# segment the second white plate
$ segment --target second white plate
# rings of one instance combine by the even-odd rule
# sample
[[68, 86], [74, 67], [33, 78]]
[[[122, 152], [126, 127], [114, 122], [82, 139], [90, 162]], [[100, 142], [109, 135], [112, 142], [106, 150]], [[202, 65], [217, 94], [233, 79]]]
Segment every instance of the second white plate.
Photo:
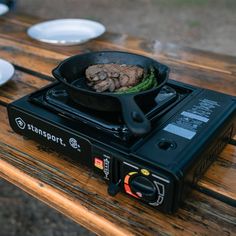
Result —
[[0, 3], [0, 15], [2, 15], [8, 12], [9, 10], [8, 6], [5, 4]]
[[101, 35], [106, 31], [104, 25], [94, 21], [83, 19], [59, 19], [57, 20], [47, 21], [34, 25], [29, 28], [27, 32], [29, 36], [37, 40], [48, 43], [62, 45], [73, 45], [83, 43], [89, 40], [97, 37]]
[[7, 61], [6, 61], [2, 59], [0, 59], [0, 86], [6, 83], [7, 81], [11, 79], [14, 74], [14, 68], [12, 64]]

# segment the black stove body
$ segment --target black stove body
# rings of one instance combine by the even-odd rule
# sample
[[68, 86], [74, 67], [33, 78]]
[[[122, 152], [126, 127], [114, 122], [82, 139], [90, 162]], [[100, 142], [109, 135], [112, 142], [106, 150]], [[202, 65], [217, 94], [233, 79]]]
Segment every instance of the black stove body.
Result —
[[31, 138], [68, 156], [79, 162], [88, 166], [108, 182], [108, 192], [114, 196], [119, 190], [162, 211], [170, 213], [175, 211], [183, 201], [188, 190], [195, 184], [233, 135], [235, 129], [236, 101], [234, 97], [170, 80], [152, 103], [136, 100], [152, 124], [152, 131], [141, 137], [137, 137], [130, 133], [119, 114], [92, 111], [74, 104], [69, 98], [62, 85], [58, 83], [54, 83], [32, 94], [15, 101], [8, 106], [8, 112], [10, 124], [14, 131]]

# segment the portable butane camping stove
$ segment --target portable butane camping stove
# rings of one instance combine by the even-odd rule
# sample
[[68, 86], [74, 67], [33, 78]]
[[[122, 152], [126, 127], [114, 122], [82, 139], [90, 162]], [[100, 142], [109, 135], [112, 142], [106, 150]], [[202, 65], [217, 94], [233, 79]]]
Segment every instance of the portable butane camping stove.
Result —
[[74, 103], [70, 99], [62, 84], [54, 83], [28, 96], [22, 98], [8, 105], [9, 120], [14, 131], [43, 143], [43, 144], [69, 156], [75, 160], [88, 166], [105, 179], [109, 185], [108, 192], [113, 196], [120, 190], [135, 198], [140, 200], [165, 212], [172, 212], [176, 210], [186, 195], [187, 190], [197, 181], [227, 143], [234, 133], [234, 126], [236, 106], [236, 99], [227, 95], [169, 80], [151, 105], [143, 105], [141, 101], [137, 101], [139, 106], [151, 122], [152, 128], [149, 133], [141, 137], [133, 135], [128, 129], [122, 120], [122, 116], [118, 113], [100, 112], [91, 110]]

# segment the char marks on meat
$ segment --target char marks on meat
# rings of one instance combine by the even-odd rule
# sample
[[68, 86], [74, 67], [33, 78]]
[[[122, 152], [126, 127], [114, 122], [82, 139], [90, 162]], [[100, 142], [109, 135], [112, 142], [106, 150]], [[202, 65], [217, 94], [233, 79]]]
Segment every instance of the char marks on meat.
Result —
[[143, 77], [144, 71], [143, 69], [137, 66], [122, 64], [124, 65], [116, 64], [96, 64], [98, 65], [93, 65], [88, 67], [85, 72], [88, 86], [92, 87], [95, 91], [99, 92], [110, 91], [110, 92], [123, 90], [122, 89], [122, 88], [126, 89], [134, 86], [140, 82]]

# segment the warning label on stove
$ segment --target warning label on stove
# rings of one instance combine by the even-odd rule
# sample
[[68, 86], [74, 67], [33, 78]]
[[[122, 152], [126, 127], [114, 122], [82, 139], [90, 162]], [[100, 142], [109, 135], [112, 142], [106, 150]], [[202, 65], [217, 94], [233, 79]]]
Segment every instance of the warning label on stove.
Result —
[[199, 118], [203, 120], [202, 121], [206, 122], [210, 119], [209, 118], [213, 112], [216, 107], [220, 107], [220, 104], [218, 102], [211, 100], [204, 98], [206, 99], [200, 99], [198, 104], [194, 105], [191, 109], [190, 108], [187, 112], [193, 113], [195, 115]]
[[198, 120], [206, 123], [207, 121], [208, 123], [209, 119], [202, 116], [196, 115], [196, 114], [184, 111], [185, 112], [183, 112], [180, 114], [186, 117]]
[[195, 136], [196, 132], [191, 131], [181, 127], [174, 124], [168, 124], [164, 129], [164, 130], [177, 135], [188, 139], [192, 139]]
[[205, 99], [199, 99], [197, 103], [192, 106], [184, 111], [181, 112], [179, 116], [176, 117], [176, 119], [163, 128], [166, 131], [185, 138], [191, 140], [196, 134], [199, 129], [210, 120], [210, 117], [215, 109], [215, 108], [220, 107], [219, 103], [215, 101], [204, 98]]

